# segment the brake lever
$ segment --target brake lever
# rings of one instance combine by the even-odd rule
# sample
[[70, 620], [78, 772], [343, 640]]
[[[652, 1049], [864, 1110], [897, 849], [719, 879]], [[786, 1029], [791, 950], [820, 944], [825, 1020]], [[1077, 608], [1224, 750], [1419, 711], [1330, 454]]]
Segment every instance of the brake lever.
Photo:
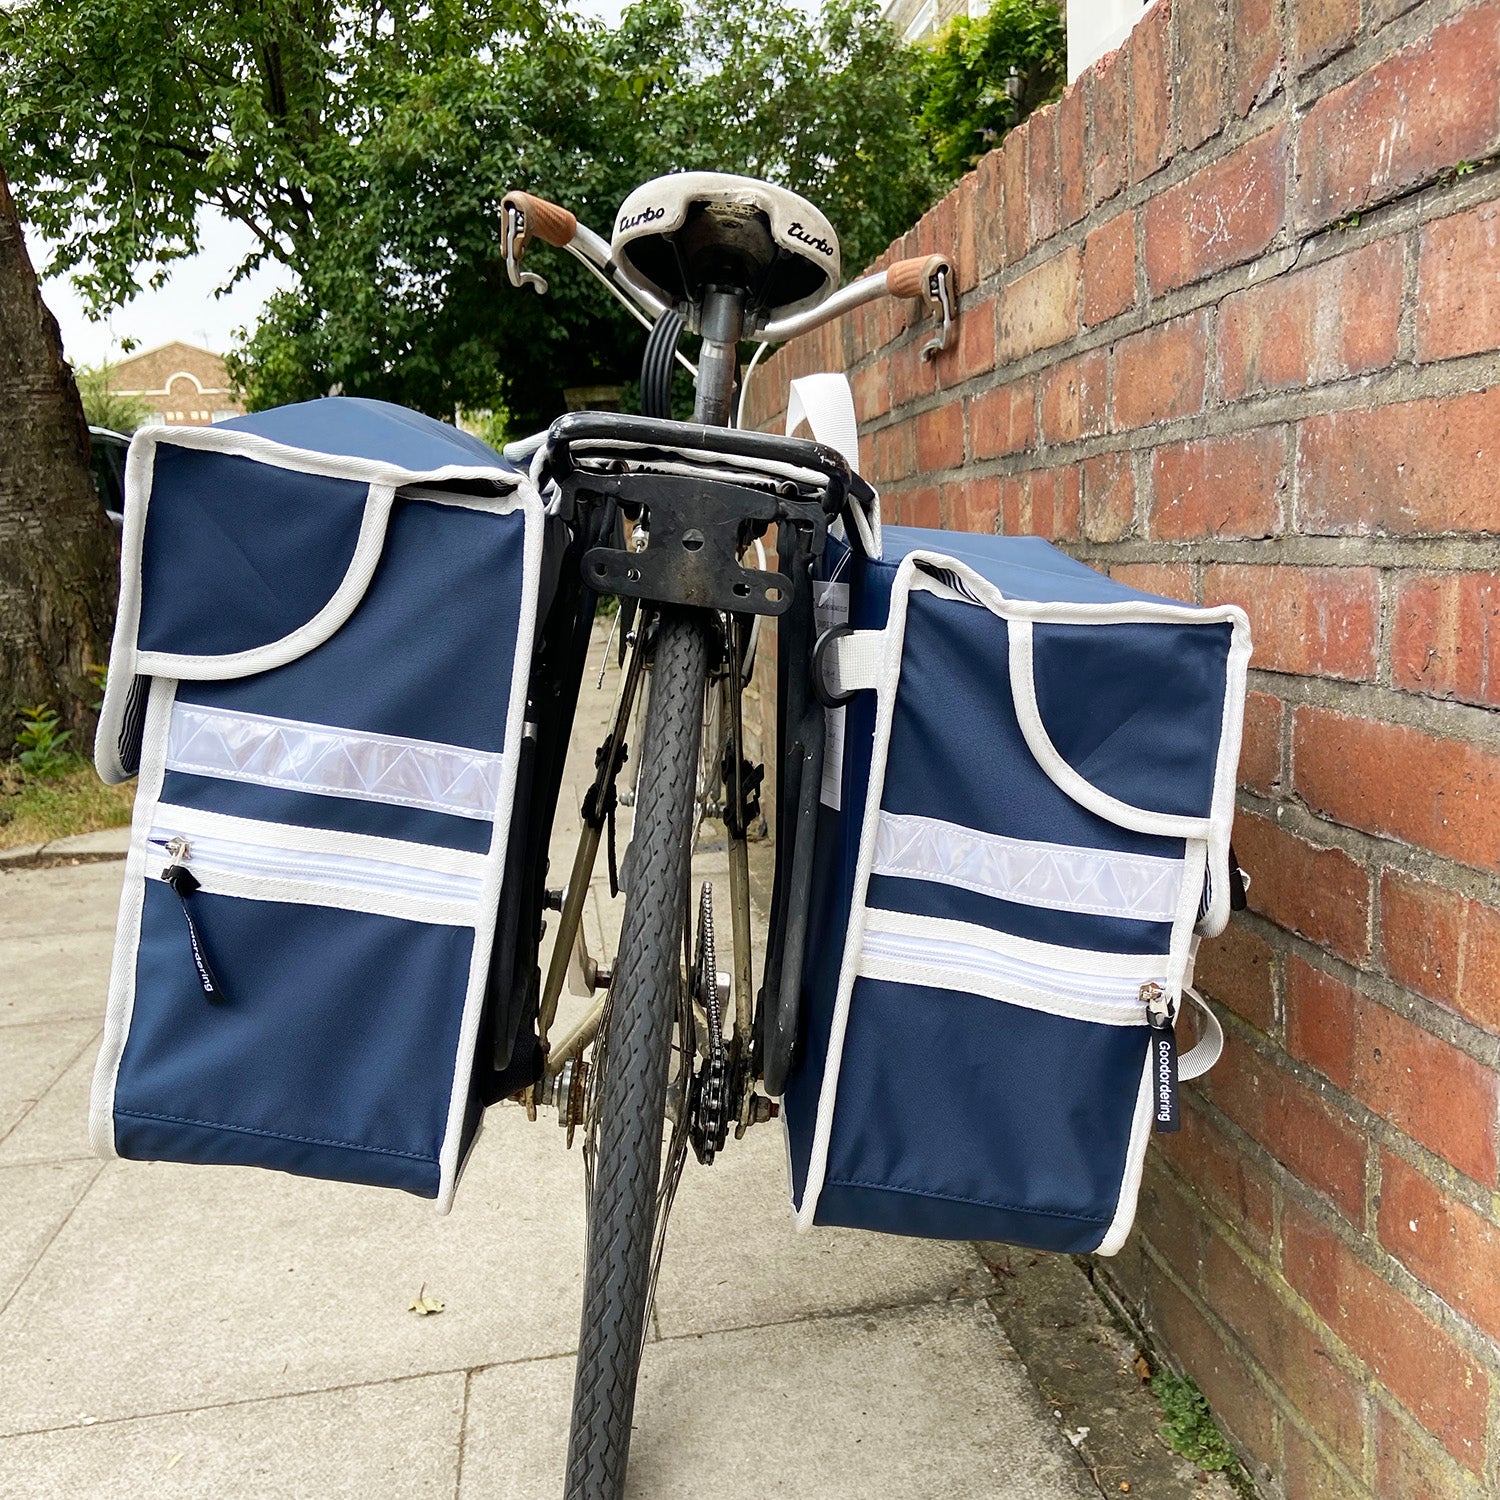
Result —
[[951, 269], [946, 260], [935, 267], [928, 276], [925, 292], [925, 299], [929, 306], [941, 313], [942, 323], [940, 331], [921, 348], [920, 357], [923, 362], [929, 361], [951, 346], [955, 319], [952, 301], [951, 278]]
[[529, 285], [535, 288], [538, 295], [545, 295], [549, 289], [548, 282], [541, 275], [520, 269], [520, 260], [527, 244], [527, 229], [524, 211], [513, 202], [507, 201], [502, 205], [502, 244], [508, 276], [511, 284], [518, 288]]

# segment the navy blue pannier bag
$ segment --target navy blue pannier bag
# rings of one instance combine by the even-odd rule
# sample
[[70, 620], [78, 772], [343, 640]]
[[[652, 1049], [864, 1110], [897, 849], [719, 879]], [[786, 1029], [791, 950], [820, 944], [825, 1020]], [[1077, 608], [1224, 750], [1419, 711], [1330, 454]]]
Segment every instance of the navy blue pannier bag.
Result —
[[524, 838], [525, 714], [535, 635], [556, 579], [559, 539], [530, 480], [475, 437], [386, 403], [334, 397], [198, 428], [142, 430], [132, 442], [127, 464], [121, 598], [95, 757], [105, 781], [139, 777], [102, 1046], [91, 1098], [91, 1140], [103, 1156], [270, 1167], [315, 1177], [400, 1188], [448, 1206], [484, 1110], [476, 1058], [510, 843]]
[[1226, 925], [1231, 893], [1230, 835], [1250, 644], [1247, 617], [1235, 606], [1203, 608], [1145, 594], [1101, 575], [1040, 539], [886, 527], [872, 514], [845, 545], [831, 540], [817, 597], [823, 625], [847, 624], [820, 647], [818, 671], [844, 706], [830, 711], [797, 1052], [783, 1098], [796, 1220], [931, 1237], [998, 1240], [1061, 1252], [1117, 1252], [1131, 1228], [1149, 1134], [1177, 1126], [1176, 1082], [1211, 1067], [1223, 1043], [1218, 1021], [1200, 1000], [1199, 1042], [1179, 1060], [1172, 1026], [1190, 986], [1197, 942]]

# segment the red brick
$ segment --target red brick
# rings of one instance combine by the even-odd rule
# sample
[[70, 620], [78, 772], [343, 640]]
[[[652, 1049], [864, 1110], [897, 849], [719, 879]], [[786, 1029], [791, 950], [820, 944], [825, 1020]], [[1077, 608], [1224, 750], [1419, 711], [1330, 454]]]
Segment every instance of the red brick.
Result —
[[1238, 1448], [1259, 1463], [1275, 1467], [1276, 1457], [1274, 1408], [1250, 1373], [1245, 1358], [1224, 1339], [1202, 1313], [1156, 1266], [1147, 1264], [1146, 1289], [1153, 1326], [1207, 1396], [1217, 1420]]
[[992, 370], [995, 364], [996, 330], [998, 298], [990, 297], [982, 301], [963, 307], [957, 323], [958, 339], [948, 352], [935, 356], [941, 385], [951, 387]]
[[1221, 305], [1219, 363], [1223, 394], [1229, 401], [1260, 391], [1301, 388], [1383, 368], [1396, 358], [1402, 291], [1403, 258], [1400, 240], [1390, 238], [1308, 269], [1230, 294]]
[[1261, 1031], [1269, 1034], [1274, 1023], [1273, 976], [1273, 951], [1267, 942], [1242, 921], [1231, 921], [1221, 935], [1202, 944], [1196, 960], [1196, 982], [1201, 989]]
[[1355, 963], [1363, 962], [1368, 952], [1368, 924], [1371, 894], [1369, 873], [1340, 849], [1314, 846], [1259, 815], [1242, 812], [1235, 821], [1234, 841], [1240, 864], [1252, 877], [1248, 895], [1249, 907], [1282, 927], [1295, 932]]
[[1170, 137], [1172, 96], [1170, 72], [1170, 0], [1158, 0], [1136, 25], [1125, 47], [1131, 57], [1131, 183], [1140, 182], [1166, 164], [1171, 155]]
[[961, 401], [950, 400], [932, 410], [921, 413], [917, 418], [917, 458], [920, 471], [927, 473], [960, 466], [964, 458], [964, 411]]
[[1286, 974], [1287, 1049], [1455, 1167], [1489, 1186], [1496, 1181], [1495, 1133], [1497, 1084], [1496, 1073], [1401, 1016], [1295, 956], [1288, 956]]
[[1060, 223], [1065, 227], [1077, 222], [1088, 212], [1090, 206], [1087, 175], [1085, 86], [1081, 80], [1076, 80], [1065, 89], [1058, 106], [1058, 173], [1060, 181]]
[[1224, 0], [1191, 0], [1178, 8], [1178, 33], [1176, 47], [1176, 89], [1181, 150], [1188, 151], [1219, 132], [1222, 126], [1226, 69], [1227, 25]]
[[1078, 468], [1068, 465], [1056, 469], [1034, 470], [1026, 475], [1026, 498], [1022, 515], [1022, 532], [1056, 541], [1076, 539], [1080, 533], [1081, 496]]
[[1035, 405], [1035, 381], [1029, 378], [984, 391], [969, 399], [971, 453], [975, 459], [996, 457], [1029, 450], [1036, 442]]
[[1279, 528], [1281, 491], [1287, 436], [1281, 428], [1262, 428], [1243, 435], [1162, 446], [1152, 452], [1151, 536], [1159, 540], [1176, 541], [1215, 537], [1262, 538], [1276, 534]]
[[1284, 214], [1285, 170], [1285, 129], [1280, 124], [1149, 200], [1144, 215], [1144, 258], [1150, 290], [1157, 295], [1258, 255], [1273, 241], [1281, 227]]
[[1153, 1246], [1186, 1283], [1195, 1284], [1205, 1249], [1207, 1221], [1200, 1207], [1156, 1155], [1148, 1154], [1138, 1211], [1139, 1220], [1147, 1229]]
[[1029, 247], [1029, 204], [1027, 176], [1027, 160], [1029, 148], [1027, 126], [1023, 125], [1007, 133], [1001, 149], [1001, 174], [1003, 182], [1003, 214], [1007, 263], [1013, 263], [1023, 258]]
[[936, 361], [923, 361], [920, 357], [921, 340], [911, 340], [892, 350], [890, 357], [892, 373], [892, 394], [893, 410], [903, 410], [921, 398], [934, 394], [938, 390]]
[[1240, 1146], [1227, 1140], [1208, 1113], [1187, 1098], [1182, 1110], [1183, 1128], [1180, 1132], [1156, 1137], [1157, 1148], [1251, 1248], [1261, 1255], [1270, 1253], [1273, 1219], [1273, 1193], [1270, 1181], [1262, 1171], [1248, 1160]]
[[1368, 534], [1427, 535], [1500, 530], [1500, 487], [1495, 484], [1496, 457], [1500, 452], [1500, 387], [1449, 397], [1319, 415], [1301, 423], [1298, 438], [1298, 487], [1301, 530], [1315, 534]]
[[1237, 115], [1244, 117], [1256, 103], [1269, 96], [1279, 82], [1282, 53], [1282, 30], [1281, 7], [1276, 0], [1237, 0], [1231, 7], [1232, 24], [1230, 75], [1230, 104]]
[[1091, 200], [1095, 207], [1111, 198], [1124, 186], [1128, 174], [1130, 129], [1129, 106], [1129, 57], [1123, 48], [1102, 57], [1086, 74], [1092, 123], [1089, 155], [1092, 161]]
[[1060, 185], [1058, 167], [1058, 110], [1056, 105], [1048, 105], [1032, 113], [1027, 122], [1029, 205], [1029, 244], [1041, 244], [1056, 233], [1060, 222]]
[[1466, 1204], [1456, 1200], [1405, 1161], [1387, 1152], [1382, 1154], [1382, 1178], [1378, 1225], [1380, 1242], [1422, 1282], [1492, 1338], [1500, 1339], [1500, 1227]]
[[1223, 1056], [1208, 1079], [1207, 1092], [1213, 1104], [1261, 1144], [1297, 1178], [1323, 1194], [1356, 1226], [1364, 1224], [1365, 1179], [1368, 1147], [1364, 1137], [1340, 1114], [1233, 1034], [1227, 1040]]
[[1375, 1412], [1375, 1493], [1382, 1500], [1450, 1500], [1459, 1495], [1478, 1497], [1448, 1456], [1422, 1429], [1398, 1412], [1377, 1404]]
[[1085, 461], [1082, 468], [1083, 533], [1088, 540], [1101, 542], [1116, 541], [1129, 534], [1134, 525], [1135, 507], [1135, 484], [1130, 453], [1116, 450]]
[[1456, 1006], [1468, 1019], [1493, 1032], [1500, 1032], [1500, 909], [1470, 901], [1465, 909], [1460, 976]]
[[1215, 1308], [1291, 1402], [1295, 1410], [1338, 1454], [1359, 1465], [1365, 1426], [1365, 1399], [1362, 1391], [1334, 1360], [1333, 1345], [1283, 1301], [1284, 1293], [1220, 1239], [1212, 1244], [1205, 1279], [1213, 1288]]
[[1399, 575], [1395, 604], [1391, 646], [1392, 679], [1397, 687], [1487, 706], [1500, 706], [1500, 573]]
[[1272, 796], [1280, 791], [1282, 782], [1281, 751], [1284, 717], [1282, 700], [1270, 694], [1250, 691], [1246, 700], [1239, 774], [1240, 785], [1263, 796]]
[[1280, 565], [1224, 565], [1204, 570], [1204, 602], [1241, 604], [1249, 617], [1254, 648], [1253, 664], [1264, 670], [1354, 680], [1372, 679], [1377, 663], [1380, 608], [1378, 572], [1372, 568], [1321, 568]]
[[906, 418], [888, 427], [877, 431], [874, 436], [873, 460], [868, 476], [876, 485], [906, 482], [916, 470], [916, 422], [910, 418]]
[[1312, 810], [1346, 825], [1404, 841], [1477, 867], [1500, 870], [1500, 755], [1484, 748], [1397, 725], [1369, 721], [1309, 705], [1296, 711], [1293, 730], [1293, 785]]
[[1459, 14], [1428, 37], [1384, 59], [1353, 80], [1318, 99], [1301, 123], [1298, 139], [1296, 219], [1299, 227], [1325, 224], [1390, 197], [1465, 159], [1481, 159], [1491, 152], [1500, 133], [1500, 0], [1488, 0]]
[[897, 512], [899, 524], [918, 527], [937, 528], [941, 526], [941, 499], [939, 487], [934, 486], [920, 486], [900, 492], [897, 497]]
[[1135, 217], [1133, 212], [1127, 211], [1090, 231], [1085, 240], [1083, 260], [1083, 322], [1087, 327], [1102, 323], [1134, 306], [1136, 285], [1135, 270]]
[[978, 172], [970, 172], [960, 179], [953, 193], [955, 226], [954, 242], [952, 251], [954, 276], [960, 293], [967, 293], [977, 286], [979, 279], [976, 220], [976, 211], [978, 200]]
[[889, 359], [881, 358], [858, 370], [851, 379], [857, 419], [862, 425], [886, 414], [891, 408], [891, 365]]
[[1115, 430], [1127, 430], [1192, 414], [1202, 409], [1205, 391], [1208, 324], [1206, 311], [1201, 311], [1143, 330], [1120, 341], [1113, 350], [1112, 425]]
[[1399, 984], [1430, 999], [1450, 1004], [1456, 1001], [1466, 900], [1443, 887], [1416, 881], [1388, 869], [1381, 875], [1381, 957], [1388, 974]]
[[974, 532], [993, 533], [998, 514], [1000, 499], [1000, 483], [997, 478], [969, 479], [944, 484], [942, 488], [942, 507], [946, 525], [956, 529]]
[[1109, 570], [1111, 577], [1125, 585], [1163, 598], [1193, 602], [1197, 601], [1192, 565], [1181, 563], [1133, 563], [1113, 565]]
[[1490, 202], [1470, 212], [1424, 225], [1421, 236], [1417, 301], [1416, 354], [1421, 361], [1438, 360], [1500, 347], [1500, 203]]
[[1105, 424], [1105, 388], [1108, 356], [1101, 348], [1063, 362], [1049, 370], [1043, 378], [1041, 401], [1041, 435], [1048, 444], [1066, 443], [1103, 432]]
[[1002, 293], [997, 358], [1002, 362], [1013, 361], [1071, 338], [1077, 333], [1081, 251], [1076, 245], [1063, 249], [1007, 285]]
[[975, 241], [978, 279], [987, 279], [1004, 267], [1006, 260], [1003, 161], [1003, 152], [995, 149], [981, 158], [975, 171]]
[[1288, 8], [1291, 21], [1291, 64], [1294, 74], [1304, 73], [1350, 46], [1359, 23], [1359, 0], [1299, 0]]
[[[1354, 1490], [1347, 1473], [1335, 1467], [1323, 1454], [1292, 1422], [1287, 1421], [1283, 1429], [1284, 1457], [1282, 1472], [1285, 1500], [1345, 1500]], [[1358, 1470], [1358, 1455], [1354, 1454], [1348, 1461], [1351, 1469]]]
[[1332, 1232], [1290, 1203], [1283, 1222], [1283, 1266], [1288, 1279], [1326, 1323], [1410, 1411], [1465, 1466], [1477, 1472], [1484, 1466], [1489, 1377], [1484, 1368], [1403, 1296], [1359, 1262]]

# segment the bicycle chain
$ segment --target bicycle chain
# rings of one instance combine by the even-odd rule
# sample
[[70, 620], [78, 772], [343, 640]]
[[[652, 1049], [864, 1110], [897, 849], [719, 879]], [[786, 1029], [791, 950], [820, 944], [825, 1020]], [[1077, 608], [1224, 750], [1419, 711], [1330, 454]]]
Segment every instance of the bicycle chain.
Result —
[[690, 1137], [698, 1161], [710, 1165], [727, 1140], [729, 1125], [729, 1063], [723, 1035], [723, 1018], [719, 995], [711, 884], [704, 881], [700, 896], [693, 990], [703, 1006], [708, 1026], [708, 1053], [694, 1081]]

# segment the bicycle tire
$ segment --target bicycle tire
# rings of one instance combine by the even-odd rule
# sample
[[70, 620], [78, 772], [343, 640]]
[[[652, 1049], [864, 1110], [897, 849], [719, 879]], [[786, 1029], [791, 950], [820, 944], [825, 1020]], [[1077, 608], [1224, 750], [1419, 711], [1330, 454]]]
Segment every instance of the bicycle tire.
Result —
[[686, 915], [696, 770], [707, 672], [707, 641], [703, 619], [685, 612], [663, 612], [657, 638], [642, 755], [643, 772], [635, 816], [631, 869], [612, 995], [604, 1070], [599, 1083], [599, 1113], [593, 1193], [589, 1208], [587, 1261], [565, 1491], [566, 1500], [622, 1500], [647, 1302], [677, 977]]

